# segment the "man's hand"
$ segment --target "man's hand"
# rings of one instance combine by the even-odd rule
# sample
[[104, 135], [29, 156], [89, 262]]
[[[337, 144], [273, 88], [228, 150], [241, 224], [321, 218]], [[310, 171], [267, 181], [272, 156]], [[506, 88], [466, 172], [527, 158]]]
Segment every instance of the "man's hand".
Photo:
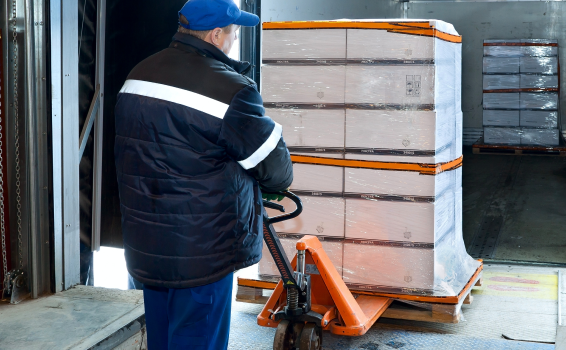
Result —
[[276, 201], [274, 200], [281, 201], [284, 197], [285, 199], [285, 196], [276, 194], [272, 194], [262, 193], [262, 198], [268, 201]]

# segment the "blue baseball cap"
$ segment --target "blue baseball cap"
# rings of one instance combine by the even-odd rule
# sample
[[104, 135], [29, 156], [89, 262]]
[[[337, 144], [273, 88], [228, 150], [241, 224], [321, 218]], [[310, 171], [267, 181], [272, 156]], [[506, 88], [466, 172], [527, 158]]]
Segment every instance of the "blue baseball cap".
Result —
[[215, 28], [222, 28], [232, 24], [251, 27], [256, 26], [259, 22], [259, 16], [240, 10], [232, 0], [188, 0], [179, 12], [179, 16], [183, 14], [190, 24], [188, 25], [180, 23], [178, 24], [187, 29], [201, 31], [211, 30]]

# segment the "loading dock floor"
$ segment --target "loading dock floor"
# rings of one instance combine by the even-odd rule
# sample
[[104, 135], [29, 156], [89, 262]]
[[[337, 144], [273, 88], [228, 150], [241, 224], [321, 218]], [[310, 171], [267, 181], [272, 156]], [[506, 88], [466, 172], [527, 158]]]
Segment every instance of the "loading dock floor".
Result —
[[473, 154], [471, 148], [465, 148], [463, 167], [463, 217], [464, 239], [471, 256], [488, 259], [560, 263], [566, 263], [566, 171], [566, 157], [550, 156]]
[[[325, 331], [323, 347], [327, 350], [343, 350], [347, 349], [374, 350], [400, 349], [407, 350], [467, 349], [482, 350], [494, 349], [543, 350], [555, 349], [558, 308], [557, 268], [549, 268], [500, 265], [487, 265], [484, 270], [484, 284], [471, 292], [474, 297], [472, 304], [463, 306], [465, 321], [455, 324], [449, 324], [381, 319], [366, 335], [359, 337], [334, 336]], [[0, 303], [0, 349], [42, 350], [79, 349], [112, 349], [120, 343], [119, 350], [147, 350], [147, 344], [144, 338], [143, 298], [140, 291], [123, 291], [93, 287], [79, 286], [68, 291], [36, 300], [27, 300], [16, 306]], [[275, 329], [259, 327], [255, 321], [262, 305], [233, 302], [229, 350], [271, 350]], [[562, 294], [562, 320], [566, 323], [566, 294]], [[520, 341], [504, 340], [502, 334], [512, 338]]]
[[[554, 343], [556, 338], [558, 307], [557, 268], [548, 268], [501, 265], [486, 265], [484, 271], [484, 283], [482, 287], [474, 287], [472, 293], [474, 300], [471, 305], [463, 305], [465, 321], [455, 324], [446, 324], [385, 319], [380, 319], [368, 333], [361, 337], [351, 337], [334, 336], [325, 331], [323, 347], [328, 350], [357, 349], [363, 350], [384, 349], [401, 349], [405, 350], [420, 349], [426, 350], [447, 349], [555, 349]], [[256, 318], [263, 305], [234, 302], [229, 350], [252, 349], [271, 350], [275, 329], [257, 327]], [[518, 340], [504, 340], [503, 335]], [[562, 316], [566, 310], [562, 299]]]

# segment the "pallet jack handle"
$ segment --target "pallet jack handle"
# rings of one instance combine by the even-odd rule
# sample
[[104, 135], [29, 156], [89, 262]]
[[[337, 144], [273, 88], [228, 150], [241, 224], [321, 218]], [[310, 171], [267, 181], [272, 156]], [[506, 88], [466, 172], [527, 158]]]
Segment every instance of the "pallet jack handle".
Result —
[[303, 209], [302, 203], [299, 197], [289, 191], [277, 192], [264, 192], [262, 193], [266, 194], [281, 195], [290, 199], [295, 203], [296, 207], [294, 211], [289, 213], [284, 214], [273, 217], [268, 216], [265, 208], [269, 208], [285, 212], [285, 209], [282, 205], [265, 200], [263, 200], [263, 204], [264, 208], [263, 213], [263, 225], [264, 241], [274, 260], [278, 270], [286, 287], [302, 289], [303, 280], [297, 280], [293, 269], [272, 224], [295, 218], [299, 216]]

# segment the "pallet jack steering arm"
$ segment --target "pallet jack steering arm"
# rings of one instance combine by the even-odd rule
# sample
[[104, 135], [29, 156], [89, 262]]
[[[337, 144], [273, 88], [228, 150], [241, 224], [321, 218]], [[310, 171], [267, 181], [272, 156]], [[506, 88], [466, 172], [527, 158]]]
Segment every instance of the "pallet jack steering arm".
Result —
[[[293, 212], [280, 215], [270, 218], [264, 209], [263, 219], [264, 223], [264, 240], [274, 260], [287, 293], [287, 305], [273, 316], [275, 320], [292, 319], [295, 321], [321, 323], [323, 316], [311, 310], [311, 290], [310, 275], [305, 273], [305, 250], [298, 251], [297, 258], [297, 269], [295, 272], [290, 263], [272, 224], [295, 218], [301, 214], [303, 207], [300, 198], [291, 192], [287, 191], [272, 194], [282, 195], [290, 199], [295, 203], [296, 208]], [[273, 209], [285, 212], [284, 207], [278, 204], [264, 200], [263, 203], [264, 207]]]
[[[351, 336], [359, 336], [365, 334], [392, 302], [391, 298], [362, 295], [354, 296], [350, 291], [333, 265], [317, 237], [306, 235], [296, 243], [297, 252], [296, 257], [291, 264], [274, 229], [274, 223], [295, 218], [302, 212], [302, 201], [290, 191], [269, 194], [282, 195], [292, 200], [296, 206], [295, 211], [270, 218], [264, 208], [263, 213], [264, 226], [263, 230], [265, 243], [282, 277], [258, 318], [258, 325], [268, 327], [277, 327], [273, 346], [273, 350], [322, 350], [322, 330], [328, 330], [335, 334]], [[264, 200], [264, 207], [286, 212], [282, 205]], [[306, 264], [309, 264], [309, 273], [305, 273]]]

